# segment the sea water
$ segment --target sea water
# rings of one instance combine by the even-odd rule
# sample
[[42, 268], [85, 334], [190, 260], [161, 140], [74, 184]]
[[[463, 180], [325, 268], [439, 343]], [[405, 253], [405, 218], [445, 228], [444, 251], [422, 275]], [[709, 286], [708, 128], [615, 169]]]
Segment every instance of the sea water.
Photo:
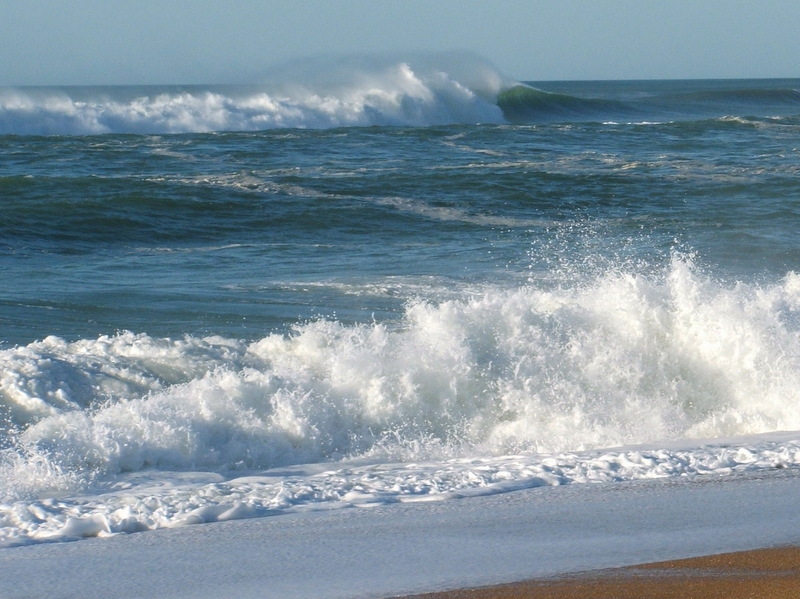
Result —
[[444, 500], [545, 485], [605, 483], [643, 478], [723, 476], [734, 471], [800, 467], [800, 80], [577, 82], [514, 82], [479, 61], [452, 63], [377, 60], [288, 69], [257, 85], [81, 88], [4, 88], [0, 99], [0, 545], [134, 532], [221, 520], [411, 501]]

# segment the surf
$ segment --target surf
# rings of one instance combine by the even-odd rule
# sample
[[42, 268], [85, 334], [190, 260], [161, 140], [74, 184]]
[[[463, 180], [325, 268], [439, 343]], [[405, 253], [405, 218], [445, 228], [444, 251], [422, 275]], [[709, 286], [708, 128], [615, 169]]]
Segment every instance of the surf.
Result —
[[786, 430], [800, 430], [800, 351], [800, 277], [794, 272], [769, 285], [726, 284], [704, 273], [689, 256], [676, 254], [661, 273], [614, 268], [573, 283], [485, 289], [481, 295], [438, 302], [410, 300], [399, 323], [345, 324], [328, 318], [296, 323], [293, 330], [250, 341], [211, 337], [157, 338], [129, 332], [72, 342], [55, 337], [0, 352], [0, 408], [3, 414], [0, 453], [0, 545], [122, 533], [300, 511], [492, 494], [539, 486], [767, 470], [798, 465], [800, 446]]
[[[792, 272], [773, 286], [722, 285], [702, 274], [687, 257], [676, 257], [660, 276], [615, 270], [574, 286], [487, 289], [480, 297], [435, 303], [411, 301], [399, 323], [344, 324], [326, 319], [296, 324], [291, 334], [274, 333], [253, 342], [216, 337], [169, 340], [130, 333], [70, 343], [56, 337], [0, 352], [3, 425], [2, 477], [8, 494], [33, 492], [28, 485], [57, 486], [151, 468], [170, 470], [220, 470], [265, 468], [372, 455], [395, 461], [475, 452], [499, 455], [521, 451], [558, 452], [681, 439], [724, 437], [800, 428], [798, 404], [800, 278]], [[37, 468], [46, 470], [27, 483], [14, 477]]]
[[7, 88], [0, 90], [0, 134], [27, 135], [86, 135], [116, 133], [159, 134], [222, 131], [254, 131], [284, 128], [320, 128], [386, 126], [428, 126], [461, 123], [503, 123], [502, 113], [494, 100], [506, 78], [478, 57], [414, 57], [408, 60], [384, 57], [345, 57], [332, 60], [310, 60], [276, 68], [264, 74], [262, 83], [239, 86], [97, 87], [71, 88]]

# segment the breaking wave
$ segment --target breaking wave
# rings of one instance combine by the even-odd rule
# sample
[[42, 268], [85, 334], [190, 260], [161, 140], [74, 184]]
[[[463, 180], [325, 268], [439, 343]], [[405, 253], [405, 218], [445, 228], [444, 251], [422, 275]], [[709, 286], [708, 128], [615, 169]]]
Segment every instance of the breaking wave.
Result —
[[362, 126], [420, 126], [462, 123], [503, 123], [503, 114], [494, 101], [505, 80], [501, 74], [477, 58], [436, 62], [417, 58], [414, 62], [371, 59], [342, 59], [334, 64], [318, 61], [294, 64], [269, 74], [269, 82], [258, 86], [119, 87], [1, 89], [0, 94], [0, 133], [24, 135], [72, 135], [118, 133], [152, 134], [221, 131], [252, 131], [279, 128], [324, 128]]
[[139, 86], [32, 88], [0, 88], [0, 135], [40, 135], [153, 134], [252, 131], [286, 128], [322, 128], [385, 126], [419, 127], [456, 124], [521, 124], [560, 121], [608, 122], [619, 119], [640, 122], [726, 117], [732, 105], [748, 116], [796, 116], [800, 107], [800, 94], [791, 81], [774, 83], [780, 87], [764, 87], [763, 82], [753, 81], [752, 86], [722, 81], [719, 89], [634, 95], [617, 98], [590, 97], [542, 90], [506, 77], [484, 59], [468, 54], [453, 53], [434, 56], [415, 55], [404, 59], [371, 56], [308, 59], [276, 67], [264, 74], [262, 84], [234, 86]]
[[482, 451], [496, 456], [517, 451], [558, 452], [690, 438], [708, 438], [800, 429], [800, 277], [792, 272], [773, 286], [723, 285], [701, 274], [688, 258], [676, 256], [661, 276], [614, 271], [580, 285], [543, 289], [533, 285], [515, 289], [487, 290], [481, 297], [433, 304], [421, 301], [409, 305], [401, 324], [346, 325], [329, 319], [297, 324], [292, 335], [273, 334], [251, 343], [217, 337], [171, 340], [130, 333], [70, 343], [55, 337], [0, 352], [0, 400], [4, 429], [0, 468], [2, 487], [11, 497], [39, 493], [45, 488], [74, 489], [105, 476], [148, 469], [218, 471], [272, 467], [373, 455], [399, 460]]

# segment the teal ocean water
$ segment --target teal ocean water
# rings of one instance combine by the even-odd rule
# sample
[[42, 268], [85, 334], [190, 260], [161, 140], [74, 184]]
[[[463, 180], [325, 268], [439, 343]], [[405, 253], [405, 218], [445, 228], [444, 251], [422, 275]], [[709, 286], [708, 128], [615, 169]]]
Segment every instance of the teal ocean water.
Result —
[[[322, 503], [328, 507], [548, 484], [800, 465], [800, 445], [783, 433], [800, 427], [800, 80], [573, 82], [513, 82], [479, 64], [450, 71], [408, 63], [335, 68], [290, 86], [288, 78], [255, 86], [0, 89], [0, 130], [0, 538], [13, 544], [279, 513]], [[612, 455], [607, 448], [634, 445], [650, 449]], [[732, 450], [707, 441], [744, 439]]]

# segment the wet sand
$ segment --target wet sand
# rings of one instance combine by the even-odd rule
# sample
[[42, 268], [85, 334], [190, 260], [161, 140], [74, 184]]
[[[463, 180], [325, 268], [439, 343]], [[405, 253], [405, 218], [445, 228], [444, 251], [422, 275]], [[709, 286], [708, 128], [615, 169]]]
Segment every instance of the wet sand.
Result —
[[489, 587], [414, 595], [413, 599], [734, 599], [800, 599], [800, 547], [780, 547], [639, 565]]

